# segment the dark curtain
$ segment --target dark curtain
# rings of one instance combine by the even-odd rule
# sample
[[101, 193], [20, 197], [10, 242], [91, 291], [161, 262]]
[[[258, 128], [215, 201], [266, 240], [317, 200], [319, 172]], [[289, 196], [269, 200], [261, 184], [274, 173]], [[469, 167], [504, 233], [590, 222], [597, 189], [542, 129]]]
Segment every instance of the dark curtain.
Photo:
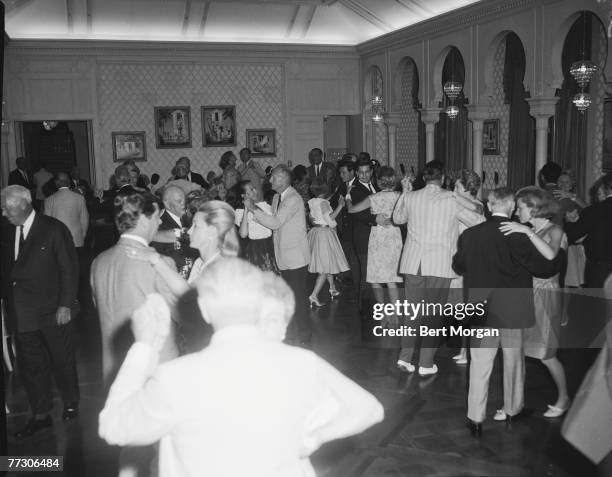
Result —
[[509, 114], [508, 162], [507, 166], [508, 186], [514, 190], [525, 186], [534, 184], [535, 174], [535, 119], [529, 115], [529, 105], [525, 99], [527, 95], [523, 83], [525, 71], [525, 56], [522, 44], [517, 35], [511, 33], [506, 36], [506, 44], [503, 83], [506, 104], [510, 105]]
[[[586, 13], [586, 19], [582, 14], [571, 28], [566, 38], [562, 54], [562, 66], [564, 74], [564, 81], [561, 89], [556, 92], [559, 99], [555, 110], [552, 161], [560, 164], [562, 168], [572, 170], [575, 176], [578, 196], [585, 196], [584, 183], [586, 168], [587, 114], [579, 112], [572, 102], [574, 95], [580, 91], [578, 85], [569, 72], [572, 63], [581, 59], [584, 51], [584, 58], [591, 59], [592, 47], [592, 24], [593, 18], [591, 13]], [[588, 86], [586, 92], [590, 91]]]
[[[454, 119], [450, 120], [444, 111], [451, 102], [444, 94], [441, 104], [443, 110], [440, 114], [440, 119], [435, 128], [435, 158], [444, 162], [447, 171], [457, 171], [467, 167], [468, 137], [468, 114], [466, 106], [467, 102], [462, 92], [454, 102], [459, 109], [459, 115]], [[452, 79], [459, 81], [464, 85], [465, 77], [465, 71], [461, 53], [454, 47], [447, 55], [442, 72], [442, 84]]]
[[[4, 3], [0, 2], [0, 25], [1, 29], [0, 33], [2, 36], [0, 40], [0, 117], [2, 117], [3, 91], [3, 72], [4, 58], [5, 38], [6, 36], [4, 28], [5, 24], [5, 8]], [[0, 455], [7, 455], [6, 412], [6, 408], [3, 406], [0, 412], [0, 439]], [[0, 390], [0, 398], [2, 402], [6, 402], [5, 397], [5, 388], [3, 384]], [[5, 383], [4, 374], [4, 363], [0, 367], [0, 378], [4, 384]], [[3, 348], [4, 344], [4, 339], [0, 344], [0, 348]], [[1, 231], [4, 233], [4, 226]], [[3, 349], [0, 350], [3, 354]]]

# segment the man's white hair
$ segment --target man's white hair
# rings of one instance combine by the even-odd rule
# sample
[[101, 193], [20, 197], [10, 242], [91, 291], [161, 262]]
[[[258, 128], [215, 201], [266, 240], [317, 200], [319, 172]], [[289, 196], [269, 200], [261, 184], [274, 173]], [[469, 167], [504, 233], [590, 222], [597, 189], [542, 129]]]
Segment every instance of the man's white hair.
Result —
[[1, 194], [2, 201], [5, 202], [15, 204], [24, 201], [29, 204], [33, 203], [32, 202], [32, 198], [30, 190], [22, 186], [18, 185], [11, 185], [2, 189]]

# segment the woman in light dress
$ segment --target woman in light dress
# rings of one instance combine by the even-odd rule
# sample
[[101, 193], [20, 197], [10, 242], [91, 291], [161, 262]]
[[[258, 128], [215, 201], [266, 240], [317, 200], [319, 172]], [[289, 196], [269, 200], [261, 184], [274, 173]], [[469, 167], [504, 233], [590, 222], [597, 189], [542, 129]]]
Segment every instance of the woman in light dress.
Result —
[[[566, 376], [563, 366], [556, 356], [559, 341], [561, 322], [561, 294], [556, 292], [559, 288], [559, 273], [549, 278], [533, 278], [535, 316], [536, 320], [535, 326], [525, 331], [524, 336], [525, 356], [539, 359], [547, 367], [556, 386], [558, 395], [556, 402], [552, 405], [548, 405], [548, 410], [544, 413], [544, 417], [559, 417], [567, 411], [570, 403], [567, 389]], [[521, 233], [527, 235], [533, 244], [544, 257], [552, 261], [562, 249], [567, 249], [567, 239], [561, 227], [551, 222], [556, 213], [558, 205], [549, 192], [531, 185], [520, 190], [516, 193], [517, 215], [521, 223], [511, 222], [503, 222], [499, 228], [504, 234]], [[502, 409], [496, 415], [495, 420], [506, 420]], [[533, 228], [527, 227], [525, 223], [530, 223]]]
[[311, 252], [309, 267], [309, 272], [318, 274], [313, 290], [309, 298], [310, 306], [322, 306], [318, 299], [318, 295], [326, 280], [329, 284], [329, 292], [332, 300], [340, 293], [335, 289], [334, 275], [349, 270], [349, 266], [336, 233], [336, 223], [335, 218], [339, 213], [344, 205], [344, 200], [340, 200], [338, 206], [333, 211], [327, 197], [329, 193], [329, 186], [320, 178], [315, 178], [310, 188], [313, 198], [308, 201], [311, 222], [313, 226], [308, 233], [308, 241]]
[[234, 188], [232, 195], [236, 197], [235, 206], [235, 216], [236, 224], [239, 228], [239, 234], [241, 238], [246, 240], [246, 245], [244, 248], [244, 256], [248, 261], [264, 271], [270, 271], [278, 274], [280, 273], [276, 263], [271, 230], [261, 225], [253, 219], [253, 213], [249, 212], [245, 214], [244, 203], [244, 199], [250, 199], [255, 203], [261, 205], [259, 195], [257, 190], [250, 181], [246, 180], [238, 183]]
[[[385, 303], [383, 283], [387, 286], [390, 303], [395, 303], [399, 298], [399, 292], [398, 283], [403, 283], [403, 278], [398, 275], [398, 271], [402, 248], [402, 239], [399, 227], [392, 224], [388, 225], [377, 225], [372, 227], [370, 233], [368, 247], [366, 282], [371, 284], [375, 298], [378, 303]], [[347, 205], [349, 213], [359, 212], [368, 209], [375, 215], [382, 214], [387, 217], [391, 217], [395, 206], [400, 194], [396, 189], [397, 181], [394, 169], [384, 165], [379, 170], [377, 181], [381, 191], [367, 197], [356, 205], [347, 199]], [[347, 198], [350, 198], [350, 189], [347, 194]]]

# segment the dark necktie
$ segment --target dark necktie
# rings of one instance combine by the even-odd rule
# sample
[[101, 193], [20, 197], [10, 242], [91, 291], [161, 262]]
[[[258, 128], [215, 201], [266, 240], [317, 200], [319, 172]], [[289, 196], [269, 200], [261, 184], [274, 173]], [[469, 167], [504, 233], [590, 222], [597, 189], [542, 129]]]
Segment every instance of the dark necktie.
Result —
[[19, 247], [17, 257], [21, 254], [24, 246], [25, 241], [24, 234], [23, 225], [21, 226], [19, 226]]
[[22, 171], [22, 175], [24, 178], [25, 182], [29, 187], [29, 180], [27, 175], [28, 174]]
[[318, 177], [320, 172], [319, 169], [320, 166], [318, 165], [316, 165], [316, 176]]

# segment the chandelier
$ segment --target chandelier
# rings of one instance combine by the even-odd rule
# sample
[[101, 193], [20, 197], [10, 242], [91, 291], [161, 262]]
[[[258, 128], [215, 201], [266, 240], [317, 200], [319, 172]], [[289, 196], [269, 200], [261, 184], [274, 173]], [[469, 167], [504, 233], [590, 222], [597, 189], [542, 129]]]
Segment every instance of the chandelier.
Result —
[[580, 92], [575, 95], [573, 99], [573, 102], [577, 109], [582, 113], [590, 106], [591, 102], [591, 98], [589, 94], [584, 92]]
[[589, 83], [593, 75], [598, 69], [597, 65], [591, 61], [582, 59], [583, 60], [572, 63], [569, 71], [576, 81], [581, 88], [586, 87]]
[[383, 98], [380, 94], [376, 94], [371, 98], [372, 112], [372, 116], [371, 120], [376, 123], [381, 123], [384, 119], [383, 114], [384, 116]]
[[50, 131], [56, 127], [58, 123], [57, 121], [45, 120], [46, 121], [42, 121], [43, 128], [48, 131]]
[[463, 86], [461, 82], [455, 80], [454, 73], [455, 48], [451, 48], [450, 53], [450, 79], [444, 83], [443, 90], [450, 102], [445, 111], [449, 119], [453, 120], [459, 115], [459, 108], [454, 103], [454, 102], [462, 92]]
[[463, 86], [460, 82], [451, 80], [444, 83], [443, 89], [445, 93], [449, 99], [454, 100], [458, 97], [462, 90]]
[[447, 107], [445, 111], [449, 119], [454, 119], [458, 116], [459, 112], [459, 108], [456, 105], [452, 104]]

